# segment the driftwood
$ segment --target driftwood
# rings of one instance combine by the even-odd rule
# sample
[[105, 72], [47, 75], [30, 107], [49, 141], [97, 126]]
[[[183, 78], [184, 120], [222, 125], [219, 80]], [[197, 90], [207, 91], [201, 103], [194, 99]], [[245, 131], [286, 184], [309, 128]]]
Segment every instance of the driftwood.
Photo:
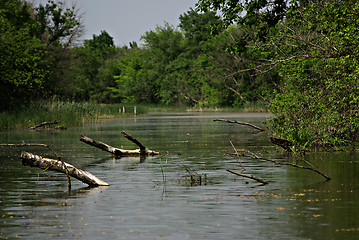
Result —
[[247, 178], [249, 178], [259, 182], [263, 184], [267, 184], [269, 183], [263, 180], [258, 178], [251, 175], [243, 174], [244, 173], [239, 173], [229, 169], [227, 169], [225, 170], [233, 174]]
[[128, 134], [124, 132], [121, 132], [122, 135], [140, 147], [139, 149], [133, 150], [127, 150], [113, 147], [102, 142], [96, 141], [88, 137], [82, 135], [79, 140], [90, 145], [98, 148], [104, 151], [106, 151], [112, 154], [116, 157], [129, 156], [143, 156], [148, 155], [152, 156], [154, 155], [158, 155], [161, 153], [151, 150], [150, 150], [140, 143], [139, 141]]
[[37, 146], [46, 147], [48, 149], [56, 156], [58, 161], [59, 161], [63, 164], [65, 168], [65, 172], [67, 176], [68, 186], [70, 190], [71, 188], [71, 183], [70, 176], [66, 167], [66, 166], [60, 157], [50, 146], [46, 144], [34, 143], [24, 143], [24, 142], [20, 144], [0, 144], [0, 146], [20, 147], [25, 147], [32, 146], [30, 147]]
[[70, 164], [56, 160], [42, 157], [34, 154], [23, 151], [20, 157], [24, 166], [37, 167], [47, 170], [55, 171], [63, 173], [67, 171], [69, 175], [91, 186], [109, 186], [109, 184], [100, 179], [88, 172], [81, 169], [77, 168]]
[[265, 131], [265, 129], [261, 128], [250, 123], [245, 122], [241, 122], [234, 120], [220, 119], [216, 119], [212, 121], [221, 121], [229, 123], [235, 123], [237, 124], [249, 126], [256, 129], [260, 131]]
[[138, 146], [139, 146], [140, 150], [140, 155], [147, 155], [146, 148], [145, 146], [136, 139], [134, 138], [130, 135], [123, 131], [122, 130], [121, 135], [122, 135], [126, 138], [134, 143]]
[[29, 129], [34, 130], [36, 129], [44, 126], [51, 125], [59, 124], [60, 123], [56, 120], [55, 120], [51, 122], [44, 122], [34, 126]]

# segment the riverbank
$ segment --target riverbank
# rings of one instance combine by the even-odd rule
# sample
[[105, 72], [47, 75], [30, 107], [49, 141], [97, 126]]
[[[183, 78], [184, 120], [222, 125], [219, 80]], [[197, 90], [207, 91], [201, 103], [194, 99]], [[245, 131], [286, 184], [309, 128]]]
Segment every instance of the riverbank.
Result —
[[202, 108], [198, 107], [190, 108], [187, 106], [175, 106], [148, 104], [100, 104], [89, 102], [75, 102], [53, 101], [38, 101], [40, 102], [35, 102], [25, 108], [8, 111], [0, 113], [0, 131], [16, 129], [29, 128], [43, 122], [56, 120], [60, 122], [59, 126], [64, 128], [74, 126], [81, 126], [87, 122], [105, 118], [116, 118], [127, 117], [139, 114], [143, 114], [153, 112], [186, 112], [191, 111], [214, 112], [264, 112], [267, 110], [263, 104], [249, 103], [240, 108], [231, 108], [227, 107], [223, 108]]

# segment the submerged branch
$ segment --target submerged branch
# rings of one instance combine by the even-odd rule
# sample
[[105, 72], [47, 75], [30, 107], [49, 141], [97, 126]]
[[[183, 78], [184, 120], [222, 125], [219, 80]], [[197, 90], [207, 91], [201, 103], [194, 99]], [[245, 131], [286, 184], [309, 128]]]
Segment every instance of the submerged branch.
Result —
[[265, 131], [265, 129], [261, 128], [250, 123], [245, 122], [241, 122], [234, 120], [220, 119], [216, 119], [212, 121], [221, 121], [229, 123], [235, 123], [237, 124], [249, 126], [256, 129], [260, 131]]
[[276, 165], [284, 165], [291, 166], [297, 168], [309, 170], [314, 172], [324, 177], [327, 181], [331, 180], [331, 178], [322, 172], [312, 167], [298, 165], [293, 163], [285, 162], [280, 162], [272, 159], [264, 158], [258, 156], [252, 153], [250, 155], [246, 154], [240, 154], [241, 156], [248, 157], [254, 159], [263, 160], [271, 162], [275, 164]]
[[243, 172], [245, 169], [240, 159], [239, 153], [238, 152], [232, 142], [230, 140], [230, 143], [234, 150], [236, 155], [237, 155], [238, 159], [238, 161], [242, 169]]
[[225, 170], [233, 174], [243, 177], [252, 179], [263, 184], [267, 184], [269, 183], [263, 180], [258, 178], [251, 175], [247, 175], [242, 173], [239, 173], [229, 169], [227, 169]]

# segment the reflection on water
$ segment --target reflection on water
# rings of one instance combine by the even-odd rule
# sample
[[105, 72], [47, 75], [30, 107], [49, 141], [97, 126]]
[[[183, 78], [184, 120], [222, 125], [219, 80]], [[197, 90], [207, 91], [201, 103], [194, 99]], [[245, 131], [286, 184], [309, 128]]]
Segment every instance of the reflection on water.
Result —
[[[134, 119], [120, 119], [104, 120], [96, 124], [60, 131], [16, 131], [0, 133], [0, 143], [45, 143], [53, 147], [64, 160], [93, 174], [112, 185], [108, 187], [90, 188], [76, 180], [72, 181], [72, 190], [68, 193], [66, 177], [60, 174], [22, 166], [19, 157], [21, 150], [52, 157], [47, 149], [36, 147], [29, 149], [0, 147], [0, 238], [43, 239], [321, 239], [354, 239], [359, 233], [358, 179], [359, 155], [350, 153], [316, 154], [308, 155], [305, 159], [334, 179], [328, 182], [317, 174], [304, 170], [282, 166], [277, 166], [265, 161], [241, 158], [241, 162], [245, 167], [245, 172], [270, 182], [264, 186], [254, 181], [229, 174], [225, 169], [241, 170], [237, 157], [225, 154], [233, 151], [230, 141], [239, 149], [246, 149], [266, 157], [285, 157], [282, 152], [268, 142], [266, 133], [261, 133], [249, 127], [213, 121], [217, 117], [249, 122], [262, 127], [266, 114], [234, 114], [226, 113], [222, 115], [199, 113], [161, 114], [138, 116]], [[150, 149], [162, 152], [161, 157], [113, 159], [108, 153], [79, 142], [79, 138], [82, 134], [115, 147], [133, 149], [138, 147], [120, 135], [123, 130], [135, 137]], [[192, 184], [188, 179], [191, 174], [195, 176], [206, 176], [206, 184]], [[291, 159], [303, 165], [302, 159]]]

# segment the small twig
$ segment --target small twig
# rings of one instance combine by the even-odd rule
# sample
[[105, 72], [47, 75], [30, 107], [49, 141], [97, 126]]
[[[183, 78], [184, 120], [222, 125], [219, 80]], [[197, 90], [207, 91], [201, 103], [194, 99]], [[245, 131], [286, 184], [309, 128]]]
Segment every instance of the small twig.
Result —
[[265, 129], [261, 128], [250, 123], [245, 122], [241, 122], [234, 120], [220, 119], [216, 119], [212, 121], [221, 121], [229, 123], [235, 123], [237, 124], [249, 126], [256, 129], [260, 131], [265, 131]]
[[258, 178], [251, 175], [247, 175], [242, 173], [239, 173], [229, 169], [227, 169], [225, 170], [233, 174], [247, 178], [253, 179], [254, 180], [263, 184], [267, 184], [269, 183], [263, 180]]
[[232, 146], [234, 150], [236, 155], [237, 155], [238, 159], [238, 161], [242, 169], [242, 172], [246, 170], [245, 169], [240, 159], [239, 153], [237, 151], [235, 147], [230, 140], [230, 143]]

